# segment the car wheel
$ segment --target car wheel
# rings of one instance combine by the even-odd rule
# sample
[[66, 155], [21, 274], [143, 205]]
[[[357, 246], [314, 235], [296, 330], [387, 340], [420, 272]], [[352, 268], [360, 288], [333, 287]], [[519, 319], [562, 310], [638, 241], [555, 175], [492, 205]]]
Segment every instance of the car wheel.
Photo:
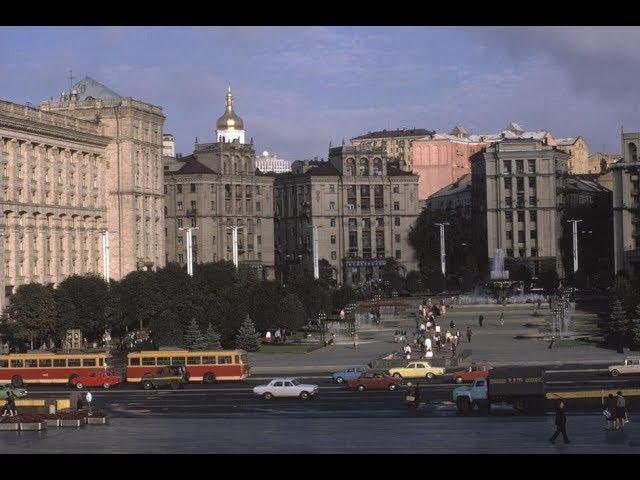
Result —
[[204, 375], [203, 382], [206, 384], [212, 384], [216, 383], [216, 379], [215, 374], [214, 374], [210, 372]]
[[398, 379], [402, 379], [402, 375], [399, 373], [397, 372], [393, 374], [393, 378], [394, 377]]
[[270, 392], [266, 392], [263, 394], [263, 398], [266, 400], [269, 400], [273, 398], [273, 396]]
[[21, 388], [23, 385], [23, 380], [21, 376], [17, 375], [16, 375], [11, 378], [11, 385], [15, 388]]
[[338, 377], [335, 379], [336, 383], [341, 384], [345, 381], [344, 380], [342, 377]]
[[301, 392], [300, 395], [299, 395], [301, 399], [305, 400], [309, 398], [309, 393], [305, 391]]
[[81, 382], [77, 382], [75, 385], [75, 387], [79, 390], [81, 390], [84, 386]]
[[395, 391], [397, 389], [397, 385], [395, 383], [391, 383], [388, 388], [391, 391]]
[[357, 386], [357, 390], [362, 392], [363, 391], [367, 388], [362, 384]]
[[151, 381], [145, 380], [147, 381], [143, 381], [142, 385], [144, 390], [151, 390], [153, 387], [153, 385]]
[[434, 374], [431, 372], [430, 372], [426, 374], [426, 378], [430, 380], [434, 378]]
[[619, 376], [620, 372], [618, 370], [614, 369], [612, 370], [611, 371], [611, 375], [615, 377]]
[[105, 389], [109, 389], [110, 388], [110, 384], [106, 382], [103, 384], [103, 388]]
[[459, 384], [463, 383], [463, 381], [462, 377], [457, 377], [455, 380], [455, 382]]

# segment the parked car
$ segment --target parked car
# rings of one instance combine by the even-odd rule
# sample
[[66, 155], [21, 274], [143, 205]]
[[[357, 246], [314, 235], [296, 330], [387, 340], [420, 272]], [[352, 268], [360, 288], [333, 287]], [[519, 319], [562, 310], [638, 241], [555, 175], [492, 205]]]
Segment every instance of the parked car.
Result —
[[155, 372], [145, 374], [142, 378], [141, 382], [144, 389], [148, 390], [153, 388], [157, 388], [161, 386], [171, 386], [171, 388], [175, 390], [181, 388], [189, 382], [189, 377], [185, 367], [180, 365], [174, 365], [170, 366], [165, 366], [158, 368]]
[[452, 375], [454, 382], [459, 383], [468, 382], [472, 382], [479, 378], [486, 378], [492, 368], [491, 364], [485, 363], [472, 363], [466, 370], [454, 372]]
[[347, 384], [349, 389], [355, 389], [359, 391], [378, 389], [395, 390], [402, 384], [402, 379], [388, 375], [383, 372], [371, 371], [362, 373], [357, 379], [349, 380]]
[[70, 382], [75, 388], [80, 389], [87, 387], [102, 387], [106, 389], [113, 387], [122, 382], [122, 380], [120, 376], [114, 372], [106, 370], [108, 371], [104, 371], [94, 372], [90, 374], [73, 377]]
[[608, 369], [611, 375], [615, 377], [615, 376], [627, 374], [640, 374], [640, 357], [629, 357], [625, 359], [624, 364], [620, 365], [609, 366]]
[[432, 367], [429, 362], [423, 361], [409, 363], [406, 367], [392, 368], [389, 370], [389, 374], [397, 378], [424, 378], [431, 379], [435, 377], [444, 375], [444, 367]]
[[266, 400], [270, 400], [274, 397], [298, 397], [304, 400], [315, 396], [318, 392], [318, 385], [303, 384], [294, 378], [275, 378], [266, 385], [255, 386], [253, 389], [254, 394], [261, 396]]
[[348, 367], [341, 371], [332, 374], [332, 378], [335, 383], [341, 384], [346, 381], [353, 380], [359, 377], [363, 373], [370, 369], [364, 365], [359, 365], [357, 366], [352, 366]]
[[6, 399], [9, 391], [13, 393], [16, 398], [22, 398], [27, 396], [27, 390], [20, 388], [13, 387], [10, 383], [5, 385], [0, 385], [0, 400]]

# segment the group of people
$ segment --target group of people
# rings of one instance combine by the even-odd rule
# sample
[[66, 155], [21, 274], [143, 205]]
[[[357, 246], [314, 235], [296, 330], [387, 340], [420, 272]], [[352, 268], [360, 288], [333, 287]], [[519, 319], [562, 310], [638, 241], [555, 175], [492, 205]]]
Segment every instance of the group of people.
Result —
[[12, 391], [7, 391], [6, 401], [2, 411], [2, 415], [3, 417], [8, 415], [11, 416], [17, 415], [15, 400], [15, 396]]
[[265, 341], [268, 343], [286, 343], [287, 333], [285, 329], [277, 328], [272, 336], [272, 334], [270, 330], [267, 331], [265, 335]]
[[615, 398], [613, 394], [609, 394], [607, 398], [603, 400], [603, 405], [605, 409], [603, 413], [607, 421], [607, 430], [617, 430], [624, 429], [624, 424], [628, 422], [626, 406], [626, 401], [620, 390]]

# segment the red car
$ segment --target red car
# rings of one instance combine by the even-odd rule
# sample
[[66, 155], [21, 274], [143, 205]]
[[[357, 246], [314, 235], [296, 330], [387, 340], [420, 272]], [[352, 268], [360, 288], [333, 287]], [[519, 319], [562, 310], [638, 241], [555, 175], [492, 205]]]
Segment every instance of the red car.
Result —
[[362, 374], [357, 378], [348, 381], [347, 385], [349, 389], [356, 389], [359, 391], [363, 391], [369, 389], [377, 389], [396, 390], [402, 383], [402, 379], [397, 378], [387, 375], [382, 372], [369, 371]]
[[122, 381], [120, 376], [113, 372], [109, 371], [99, 371], [87, 375], [77, 376], [71, 379], [71, 384], [78, 389], [82, 389], [85, 387], [102, 387], [106, 389], [116, 386]]
[[455, 372], [452, 374], [453, 380], [457, 383], [472, 382], [480, 378], [486, 378], [492, 368], [491, 364], [485, 363], [481, 364], [477, 363], [472, 363], [466, 370], [462, 371]]

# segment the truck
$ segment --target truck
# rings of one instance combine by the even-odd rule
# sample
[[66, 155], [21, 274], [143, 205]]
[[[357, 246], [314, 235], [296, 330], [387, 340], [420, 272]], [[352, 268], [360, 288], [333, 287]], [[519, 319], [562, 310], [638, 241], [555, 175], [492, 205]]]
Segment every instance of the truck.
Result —
[[536, 367], [496, 367], [490, 370], [487, 378], [478, 378], [470, 385], [461, 386], [454, 389], [453, 394], [453, 401], [461, 413], [469, 413], [476, 407], [489, 413], [492, 404], [511, 404], [517, 411], [526, 412], [544, 411], [546, 396], [546, 389], [544, 381], [544, 369]]

